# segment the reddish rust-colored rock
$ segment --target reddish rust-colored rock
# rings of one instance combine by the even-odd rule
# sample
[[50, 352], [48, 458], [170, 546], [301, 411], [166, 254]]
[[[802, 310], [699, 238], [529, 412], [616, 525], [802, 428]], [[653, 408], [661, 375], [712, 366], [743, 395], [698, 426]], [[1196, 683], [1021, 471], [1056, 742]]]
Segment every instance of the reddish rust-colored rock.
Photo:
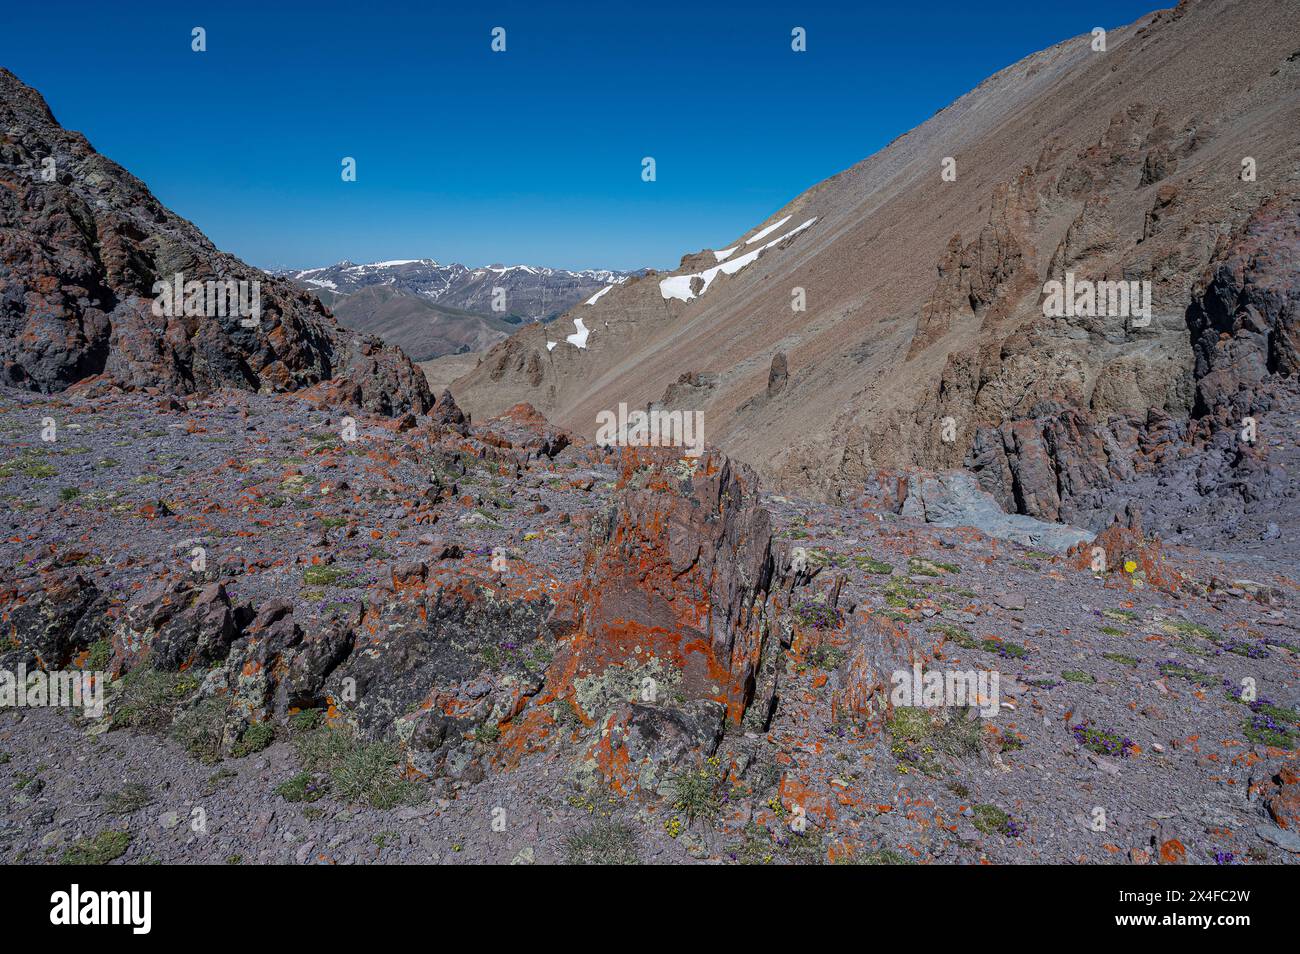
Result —
[[[757, 502], [758, 485], [754, 472], [711, 450], [696, 460], [677, 456], [667, 449], [631, 448], [623, 450], [618, 502], [603, 526], [595, 527], [580, 599], [583, 607], [572, 642], [554, 671], [561, 682], [560, 694], [572, 695], [574, 684], [614, 666], [638, 669], [657, 661], [679, 680], [683, 701], [711, 700], [725, 707], [729, 723], [738, 724], [749, 705], [766, 706], [770, 700], [754, 699], [760, 660], [769, 635], [765, 606], [773, 571], [769, 515]], [[600, 713], [582, 713], [589, 720]]]
[[541, 457], [553, 459], [571, 445], [583, 443], [582, 439], [549, 423], [545, 416], [527, 402], [514, 405], [501, 414], [487, 421], [479, 433], [482, 440], [520, 451], [515, 457], [522, 466], [530, 460]]
[[1181, 584], [1181, 576], [1166, 561], [1160, 539], [1144, 534], [1140, 512], [1131, 505], [1090, 543], [1081, 543], [1071, 549], [1069, 555], [1076, 569], [1091, 572], [1099, 572], [1114, 578], [1120, 578], [1132, 586], [1150, 585], [1175, 593]]
[[1275, 787], [1265, 801], [1270, 816], [1278, 826], [1291, 832], [1300, 833], [1300, 771], [1290, 765], [1282, 768], [1273, 780]]

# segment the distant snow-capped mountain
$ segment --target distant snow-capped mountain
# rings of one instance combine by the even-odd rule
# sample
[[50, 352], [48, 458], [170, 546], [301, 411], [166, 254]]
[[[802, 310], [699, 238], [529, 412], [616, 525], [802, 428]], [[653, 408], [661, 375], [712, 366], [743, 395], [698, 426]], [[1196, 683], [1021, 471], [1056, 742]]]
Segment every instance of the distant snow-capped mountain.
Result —
[[[473, 268], [455, 263], [443, 265], [429, 258], [357, 264], [345, 261], [329, 266], [303, 270], [283, 270], [278, 272], [314, 291], [331, 307], [348, 296], [373, 286], [388, 286], [402, 295], [411, 295], [437, 305], [515, 321], [548, 321], [569, 308], [613, 285], [624, 283], [632, 273], [601, 269], [575, 271], [528, 265], [495, 265]], [[493, 309], [494, 297], [504, 302], [504, 310]], [[503, 288], [503, 296], [494, 291]]]

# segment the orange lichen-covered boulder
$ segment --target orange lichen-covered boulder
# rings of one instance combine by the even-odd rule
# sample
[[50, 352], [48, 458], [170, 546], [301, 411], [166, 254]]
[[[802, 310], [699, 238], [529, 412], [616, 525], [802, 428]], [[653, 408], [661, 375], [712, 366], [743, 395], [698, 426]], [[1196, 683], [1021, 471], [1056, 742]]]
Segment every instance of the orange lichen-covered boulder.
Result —
[[582, 439], [564, 430], [554, 426], [529, 403], [518, 403], [486, 423], [479, 437], [487, 443], [519, 449], [524, 452], [522, 456], [524, 460], [541, 458], [552, 459], [572, 445], [583, 443]]
[[1173, 592], [1181, 585], [1181, 577], [1165, 561], [1161, 543], [1157, 538], [1144, 534], [1140, 515], [1137, 509], [1130, 504], [1123, 513], [1114, 517], [1111, 524], [1090, 543], [1081, 543], [1069, 550], [1069, 557], [1077, 569], [1119, 578], [1136, 588], [1146, 585]]
[[1278, 826], [1291, 832], [1300, 833], [1300, 771], [1291, 766], [1284, 766], [1273, 779], [1275, 787], [1266, 799], [1266, 806], [1270, 816]]
[[724, 707], [729, 723], [738, 724], [749, 705], [769, 703], [753, 698], [768, 633], [767, 597], [774, 570], [769, 513], [757, 503], [758, 480], [752, 471], [711, 449], [699, 458], [684, 458], [667, 448], [630, 448], [623, 451], [616, 507], [595, 523], [577, 603], [581, 608], [571, 642], [552, 670], [555, 694], [571, 699], [581, 718], [589, 724], [607, 712], [615, 698], [628, 696], [610, 682], [626, 683], [640, 701], [650, 703], [713, 701]]
[[75, 570], [66, 569], [58, 572], [43, 572], [18, 584], [5, 584], [0, 590], [0, 668], [14, 669], [20, 664], [49, 669], [64, 668], [78, 651], [83, 650], [102, 633], [107, 600], [93, 582]]

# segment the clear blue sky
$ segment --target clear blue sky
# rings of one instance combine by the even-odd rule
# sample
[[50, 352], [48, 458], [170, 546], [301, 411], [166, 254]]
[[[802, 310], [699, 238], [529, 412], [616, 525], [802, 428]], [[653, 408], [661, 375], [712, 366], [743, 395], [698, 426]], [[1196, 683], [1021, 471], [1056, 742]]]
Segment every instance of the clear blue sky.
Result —
[[[594, 3], [590, 4], [318, 2], [6, 2], [0, 10], [0, 62], [42, 93], [62, 125], [85, 133], [95, 147], [143, 179], [166, 205], [196, 223], [219, 246], [263, 267], [427, 257], [476, 265], [498, 262], [574, 267], [672, 267], [684, 252], [717, 245], [743, 232], [800, 192], [876, 151], [1006, 65], [1064, 38], [1129, 23], [1168, 0], [928, 0], [917, 2]], [[359, 181], [344, 184], [339, 175], [342, 156], [356, 157]], [[208, 52], [190, 52], [190, 30], [206, 27]], [[792, 27], [808, 30], [808, 52], [790, 52]], [[641, 182], [641, 157], [656, 157], [658, 182]], [[490, 52], [492, 27], [507, 29], [507, 52]]]

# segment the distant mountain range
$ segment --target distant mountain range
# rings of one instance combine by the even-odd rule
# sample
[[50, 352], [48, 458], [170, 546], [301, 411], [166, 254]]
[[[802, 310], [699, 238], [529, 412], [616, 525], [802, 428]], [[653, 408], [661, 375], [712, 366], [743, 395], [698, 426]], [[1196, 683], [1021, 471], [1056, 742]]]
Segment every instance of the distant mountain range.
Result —
[[509, 335], [521, 324], [550, 321], [568, 309], [637, 274], [601, 269], [574, 271], [527, 265], [470, 267], [460, 264], [441, 264], [428, 258], [357, 264], [345, 260], [331, 266], [302, 270], [281, 269], [274, 272], [311, 291], [334, 312], [343, 326], [380, 335], [387, 342], [401, 346], [415, 361], [424, 361], [444, 355], [484, 350]]

